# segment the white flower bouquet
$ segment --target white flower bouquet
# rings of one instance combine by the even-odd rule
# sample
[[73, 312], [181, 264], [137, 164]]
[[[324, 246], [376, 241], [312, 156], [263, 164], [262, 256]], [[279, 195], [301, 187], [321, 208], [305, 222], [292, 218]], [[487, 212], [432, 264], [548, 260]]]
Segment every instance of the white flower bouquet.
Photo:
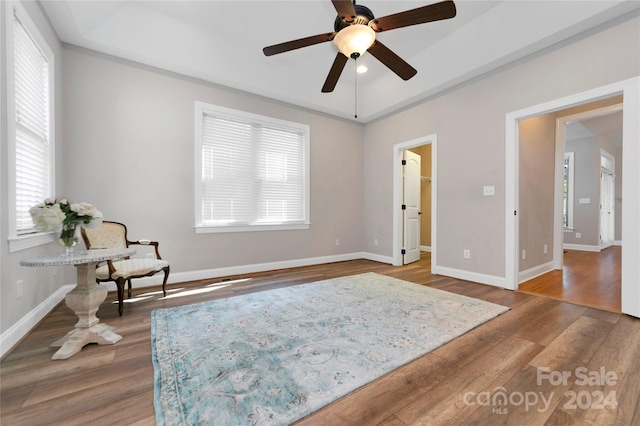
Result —
[[75, 237], [75, 230], [78, 225], [88, 228], [98, 227], [102, 222], [103, 218], [103, 214], [92, 205], [86, 202], [74, 203], [70, 203], [65, 199], [60, 200], [50, 199], [46, 199], [44, 202], [32, 207], [29, 211], [33, 221], [35, 229], [46, 232], [51, 231], [61, 231], [60, 239], [66, 243], [68, 239], [70, 243]]

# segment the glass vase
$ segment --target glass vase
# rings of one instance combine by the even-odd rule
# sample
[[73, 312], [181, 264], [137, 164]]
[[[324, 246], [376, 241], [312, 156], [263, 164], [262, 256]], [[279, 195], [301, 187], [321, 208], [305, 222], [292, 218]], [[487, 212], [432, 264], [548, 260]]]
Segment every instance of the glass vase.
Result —
[[69, 255], [73, 252], [74, 246], [78, 245], [79, 239], [78, 233], [80, 224], [76, 223], [63, 223], [62, 228], [60, 233], [59, 242], [65, 249], [66, 254]]

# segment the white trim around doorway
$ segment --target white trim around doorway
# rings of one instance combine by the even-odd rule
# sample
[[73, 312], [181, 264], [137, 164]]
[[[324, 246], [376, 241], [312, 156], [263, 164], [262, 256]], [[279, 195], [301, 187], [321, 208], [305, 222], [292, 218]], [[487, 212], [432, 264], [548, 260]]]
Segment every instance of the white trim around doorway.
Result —
[[401, 251], [403, 234], [402, 223], [402, 212], [401, 208], [402, 200], [402, 169], [401, 164], [403, 150], [413, 148], [424, 145], [431, 144], [432, 152], [432, 157], [431, 162], [432, 170], [431, 183], [432, 187], [431, 200], [431, 208], [432, 212], [431, 217], [431, 263], [433, 272], [437, 264], [437, 230], [436, 230], [437, 218], [437, 135], [434, 134], [393, 145], [393, 246], [392, 265], [399, 266], [403, 264]]
[[505, 150], [506, 157], [505, 184], [506, 193], [505, 206], [505, 287], [514, 290], [518, 288], [518, 243], [519, 239], [517, 222], [518, 198], [518, 139], [518, 121], [524, 119], [622, 94], [623, 98], [623, 166], [622, 178], [625, 183], [622, 193], [624, 201], [622, 209], [622, 229], [624, 244], [622, 255], [622, 312], [640, 318], [640, 263], [636, 262], [640, 255], [640, 224], [637, 220], [640, 215], [640, 170], [637, 166], [640, 162], [640, 89], [640, 77], [635, 77], [630, 79], [611, 84], [509, 113], [505, 117], [505, 133], [506, 137]]

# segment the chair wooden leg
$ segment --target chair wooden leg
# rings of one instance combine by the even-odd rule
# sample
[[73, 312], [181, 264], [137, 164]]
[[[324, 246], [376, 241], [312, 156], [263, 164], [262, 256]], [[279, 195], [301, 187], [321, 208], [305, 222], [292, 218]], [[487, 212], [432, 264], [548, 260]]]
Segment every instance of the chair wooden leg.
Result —
[[116, 279], [116, 283], [118, 292], [118, 300], [119, 304], [118, 311], [120, 316], [124, 315], [123, 314], [123, 301], [125, 280], [122, 278]]
[[132, 290], [132, 286], [131, 279], [129, 279], [127, 280], [128, 286], [128, 298], [131, 298]]
[[165, 268], [163, 268], [164, 274], [163, 287], [162, 285], [163, 293], [164, 297], [166, 297], [166, 285], [168, 278], [170, 270], [170, 267], [168, 266]]

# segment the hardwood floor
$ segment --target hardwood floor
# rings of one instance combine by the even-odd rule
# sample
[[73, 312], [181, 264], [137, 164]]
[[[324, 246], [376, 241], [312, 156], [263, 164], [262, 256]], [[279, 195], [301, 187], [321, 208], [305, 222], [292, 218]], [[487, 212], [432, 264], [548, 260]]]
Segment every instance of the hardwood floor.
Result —
[[600, 252], [594, 252], [570, 250], [565, 251], [563, 258], [563, 270], [553, 271], [528, 281], [520, 285], [519, 291], [545, 296], [578, 304], [621, 313], [621, 256], [622, 248], [618, 246], [612, 246]]
[[[50, 359], [55, 350], [50, 344], [75, 326], [75, 315], [61, 304], [11, 352], [0, 363], [0, 424], [5, 425], [150, 425], [155, 424], [153, 401], [153, 372], [150, 341], [150, 312], [154, 309], [231, 296], [370, 271], [509, 306], [510, 311], [348, 395], [299, 421], [299, 425], [378, 425], [391, 426], [428, 424], [587, 425], [640, 425], [640, 319], [517, 291], [511, 291], [430, 274], [430, 258], [427, 252], [419, 262], [401, 267], [360, 260], [246, 275], [247, 280], [234, 282], [222, 289], [207, 284], [218, 283], [220, 279], [171, 285], [171, 296], [164, 299], [161, 292], [134, 288], [134, 298], [125, 305], [124, 316], [118, 318], [116, 296], [111, 292], [98, 313], [101, 320], [113, 326], [124, 338], [115, 345], [90, 345], [69, 359], [54, 361]], [[580, 386], [584, 372], [591, 381]], [[507, 398], [504, 405], [498, 397], [502, 393]], [[563, 373], [568, 380], [559, 380]]]

